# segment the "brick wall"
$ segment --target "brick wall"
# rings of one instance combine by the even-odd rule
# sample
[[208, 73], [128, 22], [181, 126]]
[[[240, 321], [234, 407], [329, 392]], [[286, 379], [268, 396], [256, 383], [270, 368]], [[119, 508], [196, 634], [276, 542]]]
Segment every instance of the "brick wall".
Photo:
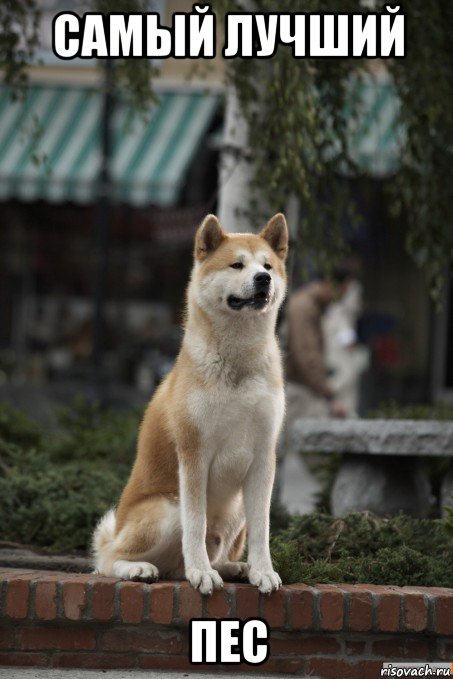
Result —
[[[290, 584], [267, 598], [249, 585], [229, 584], [211, 597], [203, 597], [184, 582], [161, 582], [149, 585], [90, 575], [65, 574], [47, 571], [10, 570], [0, 568], [0, 665], [102, 668], [191, 668], [188, 658], [188, 623], [191, 618], [260, 617], [266, 619], [271, 629], [269, 661], [258, 667], [259, 671], [311, 674], [328, 679], [371, 679], [378, 676], [383, 661], [432, 660], [453, 661], [453, 590], [446, 589], [360, 585], [320, 585], [316, 587]], [[234, 669], [254, 669], [246, 665]]]

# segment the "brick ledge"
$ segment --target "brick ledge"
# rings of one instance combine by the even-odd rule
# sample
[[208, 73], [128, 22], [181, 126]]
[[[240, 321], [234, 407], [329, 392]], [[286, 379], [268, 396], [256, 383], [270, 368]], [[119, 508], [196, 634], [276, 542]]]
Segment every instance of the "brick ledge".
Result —
[[[343, 676], [352, 679], [379, 676], [378, 668], [387, 660], [453, 660], [453, 589], [339, 584], [312, 587], [300, 584], [287, 586], [269, 596], [264, 596], [249, 585], [228, 583], [211, 597], [203, 597], [186, 582], [160, 582], [150, 585], [92, 575], [0, 568], [0, 665], [26, 665], [63, 667], [124, 668], [128, 667], [186, 669], [190, 667], [188, 659], [188, 624], [191, 618], [264, 617], [271, 628], [270, 658], [260, 670], [292, 673], [311, 672], [327, 679]], [[241, 670], [254, 668], [238, 666]]]

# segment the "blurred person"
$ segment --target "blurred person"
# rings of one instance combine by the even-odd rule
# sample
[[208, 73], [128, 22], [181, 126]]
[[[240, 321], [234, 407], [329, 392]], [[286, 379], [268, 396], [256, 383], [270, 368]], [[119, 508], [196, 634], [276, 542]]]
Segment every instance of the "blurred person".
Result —
[[345, 269], [336, 269], [329, 280], [318, 279], [298, 289], [290, 296], [287, 309], [287, 426], [298, 418], [346, 417], [347, 408], [337, 395], [328, 377], [323, 326], [323, 317], [329, 306], [334, 300], [342, 297], [351, 278], [350, 272]]
[[340, 299], [332, 303], [328, 308], [323, 319], [323, 328], [325, 345], [327, 369], [329, 374], [329, 383], [337, 399], [344, 405], [348, 417], [356, 417], [358, 413], [358, 407], [360, 378], [368, 363], [368, 350], [358, 342], [357, 323], [363, 308], [362, 291], [362, 285], [356, 278], [348, 281], [344, 294]]
[[313, 418], [346, 417], [347, 409], [335, 392], [329, 380], [327, 369], [323, 325], [323, 317], [329, 306], [333, 301], [342, 297], [352, 276], [349, 270], [339, 269], [334, 271], [330, 280], [318, 279], [295, 290], [289, 297], [286, 313], [286, 345], [287, 349], [286, 372], [287, 379], [286, 390], [286, 417], [278, 452], [276, 478], [274, 489], [274, 498], [280, 501], [292, 511], [302, 513], [313, 510], [316, 495], [319, 491], [319, 483], [304, 460], [298, 455], [291, 443], [290, 432], [294, 421], [300, 418]]

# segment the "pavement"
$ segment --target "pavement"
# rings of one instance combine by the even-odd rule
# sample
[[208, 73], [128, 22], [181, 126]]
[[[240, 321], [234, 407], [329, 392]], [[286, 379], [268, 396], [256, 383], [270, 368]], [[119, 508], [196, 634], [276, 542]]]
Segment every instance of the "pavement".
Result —
[[[175, 671], [153, 670], [86, 670], [70, 668], [66, 669], [4, 668], [0, 668], [0, 679], [106, 679], [146, 679], [159, 677], [163, 679], [183, 679], [188, 677], [192, 679], [205, 679], [212, 676], [216, 679], [250, 679], [251, 673], [233, 672], [202, 672], [183, 670]], [[294, 675], [286, 674], [277, 674], [261, 673], [253, 671], [253, 677], [260, 678], [284, 679]], [[310, 679], [317, 679], [311, 675]]]

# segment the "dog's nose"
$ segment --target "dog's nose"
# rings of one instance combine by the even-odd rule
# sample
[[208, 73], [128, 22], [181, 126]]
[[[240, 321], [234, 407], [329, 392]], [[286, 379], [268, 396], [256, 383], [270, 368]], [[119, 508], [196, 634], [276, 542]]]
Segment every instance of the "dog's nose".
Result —
[[256, 274], [255, 274], [254, 278], [255, 286], [259, 288], [265, 288], [269, 286], [271, 281], [271, 277], [269, 273], [265, 272], [261, 272]]

